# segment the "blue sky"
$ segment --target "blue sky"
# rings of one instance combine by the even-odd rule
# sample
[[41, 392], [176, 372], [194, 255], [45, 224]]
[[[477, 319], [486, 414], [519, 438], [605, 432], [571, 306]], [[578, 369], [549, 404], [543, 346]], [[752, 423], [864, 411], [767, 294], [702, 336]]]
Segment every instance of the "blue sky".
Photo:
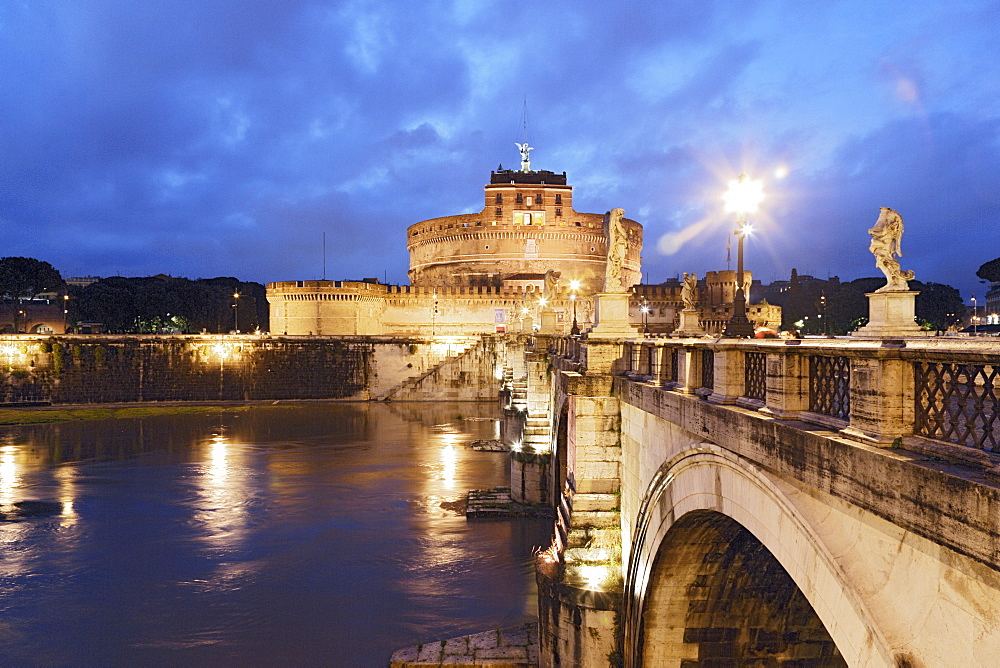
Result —
[[323, 272], [322, 234], [328, 234], [328, 278], [387, 277], [390, 282], [406, 282], [405, 227], [425, 218], [482, 209], [482, 186], [499, 163], [515, 168], [525, 99], [533, 168], [566, 171], [575, 189], [575, 209], [600, 213], [618, 205], [645, 227], [644, 269], [650, 281], [726, 267], [726, 239], [734, 224], [720, 201], [727, 182], [743, 171], [763, 181], [767, 197], [753, 221], [758, 232], [747, 245], [747, 266], [763, 281], [786, 278], [791, 271], [848, 279], [876, 275], [866, 232], [884, 205], [899, 210], [905, 221], [902, 264], [922, 280], [954, 284], [966, 296], [984, 294], [974, 270], [1000, 253], [1000, 4], [983, 0], [892, 2], [448, 2], [164, 1], [32, 1], [0, 3], [0, 253], [46, 259], [66, 275], [231, 275], [260, 282], [319, 278]]

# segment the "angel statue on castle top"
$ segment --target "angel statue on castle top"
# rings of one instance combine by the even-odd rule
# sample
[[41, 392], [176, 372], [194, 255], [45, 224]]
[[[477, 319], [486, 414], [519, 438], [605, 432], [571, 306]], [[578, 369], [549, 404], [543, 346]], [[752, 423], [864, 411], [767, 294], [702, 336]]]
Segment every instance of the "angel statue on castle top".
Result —
[[515, 142], [515, 144], [518, 148], [521, 154], [521, 172], [527, 172], [531, 171], [530, 166], [530, 160], [529, 153], [534, 147], [529, 146], [528, 142], [520, 143]]

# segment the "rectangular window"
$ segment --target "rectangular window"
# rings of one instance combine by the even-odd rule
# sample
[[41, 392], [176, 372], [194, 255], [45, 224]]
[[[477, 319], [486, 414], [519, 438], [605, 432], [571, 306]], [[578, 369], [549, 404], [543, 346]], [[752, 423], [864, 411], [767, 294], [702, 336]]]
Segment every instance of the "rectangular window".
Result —
[[502, 194], [498, 193], [495, 196], [495, 203], [498, 204], [502, 204]]
[[501, 207], [497, 207], [495, 210], [495, 214], [498, 218], [499, 217], [503, 215], [503, 211]]
[[539, 194], [536, 194], [535, 199], [536, 202], [540, 207], [543, 203], [543, 197], [541, 193], [537, 193]]
[[557, 208], [555, 211], [555, 216], [557, 217], [561, 217], [562, 215], [561, 208]]
[[561, 205], [562, 203], [562, 198], [561, 194], [556, 194], [555, 197], [555, 204], [557, 205]]
[[515, 202], [519, 204], [523, 203], [523, 198], [522, 193], [517, 193]]

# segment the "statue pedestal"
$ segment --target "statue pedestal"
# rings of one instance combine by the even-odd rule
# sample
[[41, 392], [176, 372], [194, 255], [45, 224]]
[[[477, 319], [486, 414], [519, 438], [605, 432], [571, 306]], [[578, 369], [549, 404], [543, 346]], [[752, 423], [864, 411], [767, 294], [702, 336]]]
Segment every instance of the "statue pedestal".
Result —
[[529, 315], [524, 315], [521, 321], [521, 327], [520, 329], [521, 333], [530, 334], [534, 333], [534, 324], [533, 318]]
[[923, 331], [914, 320], [916, 291], [889, 291], [866, 293], [869, 300], [869, 324], [850, 334], [856, 337], [885, 338], [916, 337], [931, 336], [933, 332]]
[[701, 328], [699, 319], [700, 311], [696, 308], [685, 308], [679, 313], [680, 319], [679, 326], [671, 334], [672, 336], [683, 337], [699, 337], [705, 334], [704, 330]]
[[548, 307], [544, 307], [541, 311], [540, 318], [540, 326], [539, 333], [544, 334], [556, 334], [556, 320], [557, 320], [555, 311]]
[[589, 331], [589, 336], [600, 338], [635, 338], [638, 334], [638, 328], [629, 324], [629, 293], [596, 293], [594, 297], [594, 314], [595, 326]]

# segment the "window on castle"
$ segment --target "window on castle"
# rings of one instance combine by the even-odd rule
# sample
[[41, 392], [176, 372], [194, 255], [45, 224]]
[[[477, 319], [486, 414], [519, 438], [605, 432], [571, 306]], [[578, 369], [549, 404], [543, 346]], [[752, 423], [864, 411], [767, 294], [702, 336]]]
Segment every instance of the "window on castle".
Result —
[[497, 207], [495, 210], [495, 215], [499, 217], [503, 215], [503, 211], [501, 207]]
[[533, 198], [530, 196], [529, 195], [526, 199], [526, 205], [530, 207], [531, 206], [533, 205]]
[[495, 203], [498, 204], [502, 204], [502, 194], [498, 193], [495, 196]]
[[555, 211], [555, 216], [560, 217], [562, 216], [562, 213], [561, 208], [557, 208]]
[[535, 196], [535, 200], [538, 205], [542, 205], [543, 203], [543, 197], [541, 193], [540, 193]]
[[523, 203], [523, 197], [521, 193], [517, 193], [515, 202], [519, 204]]
[[561, 205], [562, 203], [562, 198], [561, 194], [556, 194], [555, 197], [555, 204], [557, 205]]

